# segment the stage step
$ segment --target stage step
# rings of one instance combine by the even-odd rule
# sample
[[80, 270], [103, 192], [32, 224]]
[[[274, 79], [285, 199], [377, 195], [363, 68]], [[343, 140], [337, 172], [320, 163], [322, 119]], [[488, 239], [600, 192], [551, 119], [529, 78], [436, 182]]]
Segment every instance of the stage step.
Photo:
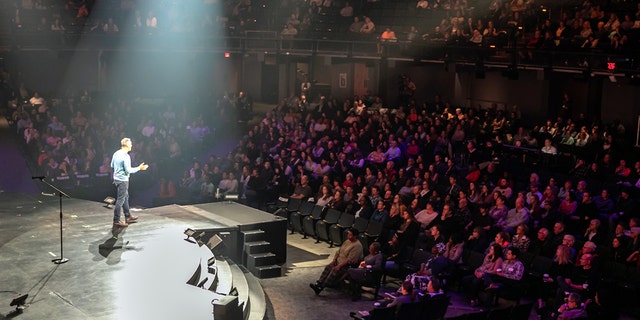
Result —
[[244, 241], [247, 242], [252, 242], [264, 240], [264, 236], [265, 234], [264, 230], [258, 230], [260, 229], [256, 230], [242, 231], [242, 232], [244, 236]]
[[246, 265], [249, 269], [253, 267], [258, 266], [272, 265], [276, 263], [276, 256], [274, 253], [268, 252], [269, 253], [249, 254], [247, 256], [247, 261]]
[[265, 266], [256, 266], [249, 270], [260, 279], [279, 277], [280, 277], [282, 273], [282, 267], [278, 265], [269, 265]]
[[245, 242], [244, 247], [245, 245], [245, 253], [248, 255], [252, 254], [265, 253], [269, 252], [270, 247], [272, 243], [265, 241], [254, 241], [250, 242]]

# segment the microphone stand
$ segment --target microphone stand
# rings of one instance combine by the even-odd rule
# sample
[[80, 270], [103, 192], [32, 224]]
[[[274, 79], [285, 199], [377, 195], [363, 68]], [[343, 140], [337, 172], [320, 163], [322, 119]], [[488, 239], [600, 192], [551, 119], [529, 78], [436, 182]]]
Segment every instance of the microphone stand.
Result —
[[56, 264], [61, 264], [65, 263], [69, 261], [69, 259], [64, 257], [63, 244], [63, 218], [62, 201], [63, 197], [70, 198], [68, 199], [72, 198], [67, 194], [61, 190], [45, 180], [44, 177], [35, 177], [50, 187], [58, 193], [59, 197], [59, 208], [60, 230], [60, 258], [53, 259], [52, 262]]

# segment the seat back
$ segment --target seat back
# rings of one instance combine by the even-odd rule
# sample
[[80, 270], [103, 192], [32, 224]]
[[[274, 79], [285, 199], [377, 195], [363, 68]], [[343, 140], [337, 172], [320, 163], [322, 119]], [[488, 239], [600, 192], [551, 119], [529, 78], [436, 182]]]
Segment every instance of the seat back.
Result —
[[304, 200], [300, 199], [289, 198], [289, 200], [287, 204], [287, 211], [291, 212], [295, 212], [298, 211]]
[[395, 313], [397, 309], [394, 307], [386, 307], [382, 308], [375, 308], [370, 311], [370, 320], [385, 320], [394, 319], [395, 317]]
[[534, 257], [531, 264], [528, 274], [535, 278], [543, 277], [541, 276], [546, 273], [548, 274], [551, 270], [553, 264], [553, 260], [547, 257], [538, 255], [539, 256]]
[[533, 260], [536, 256], [535, 254], [528, 252], [521, 252], [521, 253], [518, 257], [518, 259], [522, 262], [526, 269], [530, 267]]
[[368, 226], [369, 222], [369, 220], [365, 218], [359, 217], [357, 218], [355, 218], [355, 220], [353, 223], [352, 228], [353, 228], [359, 231], [361, 234], [365, 232]]
[[421, 318], [419, 319], [426, 320], [439, 320], [443, 319], [448, 309], [450, 303], [451, 297], [444, 294], [440, 294], [423, 300]]
[[422, 249], [417, 249], [413, 251], [411, 259], [407, 263], [403, 264], [403, 268], [407, 269], [408, 271], [413, 272], [417, 271], [420, 267], [422, 263], [426, 263], [432, 256], [432, 254]]
[[622, 263], [617, 262], [613, 261], [606, 261], [601, 264], [601, 272], [609, 281], [618, 282], [627, 282], [631, 274], [630, 274], [628, 266]]
[[475, 312], [467, 314], [467, 320], [486, 320], [488, 315], [490, 311], [488, 310], [483, 310], [485, 311]]
[[303, 234], [312, 236], [317, 238], [316, 227], [316, 222], [322, 219], [325, 213], [325, 207], [317, 205], [314, 205], [310, 215], [304, 217], [302, 221]]
[[353, 224], [355, 220], [355, 216], [351, 214], [341, 214], [341, 215], [336, 225], [342, 228], [350, 228]]
[[339, 220], [342, 214], [342, 212], [336, 209], [330, 208], [327, 212], [323, 220], [324, 223], [330, 225], [338, 223]]
[[325, 207], [317, 205], [314, 205], [314, 206], [311, 212], [311, 218], [317, 220], [317, 219], [321, 219], [324, 217], [325, 211], [326, 213]]
[[332, 245], [341, 245], [347, 237], [347, 233], [349, 229], [352, 225], [356, 217], [350, 214], [343, 213], [340, 218], [337, 224], [331, 225], [329, 228], [329, 239]]
[[[316, 232], [318, 240], [331, 241], [329, 234], [329, 228], [335, 224], [339, 221], [340, 217], [343, 213], [338, 210], [330, 208], [327, 212], [324, 219], [320, 220], [316, 222]], [[349, 214], [344, 214], [347, 215]]]
[[484, 260], [484, 256], [482, 253], [474, 251], [470, 251], [467, 262], [465, 264], [469, 266], [470, 267], [472, 271], [479, 267], [483, 264]]
[[510, 307], [492, 309], [489, 313], [487, 317], [487, 320], [499, 320], [510, 319], [510, 317], [512, 310], [512, 306], [508, 306]]
[[310, 215], [315, 206], [312, 202], [304, 201], [301, 205], [298, 211], [299, 211], [299, 214], [303, 216]]
[[373, 221], [369, 221], [365, 234], [369, 239], [374, 240], [378, 237], [379, 237], [383, 229], [383, 225], [381, 222]]
[[312, 202], [304, 201], [301, 205], [299, 211], [295, 212], [290, 216], [291, 224], [292, 229], [297, 232], [302, 233], [306, 238], [307, 234], [304, 229], [303, 224], [303, 219], [310, 215], [315, 205]]
[[509, 316], [509, 319], [516, 320], [527, 320], [529, 319], [531, 314], [531, 310], [533, 306], [533, 302], [529, 303], [521, 304], [517, 304], [512, 308], [511, 313]]
[[421, 319], [420, 316], [422, 312], [422, 303], [418, 301], [419, 302], [405, 303], [400, 305], [397, 310], [395, 318], [399, 320], [404, 319]]

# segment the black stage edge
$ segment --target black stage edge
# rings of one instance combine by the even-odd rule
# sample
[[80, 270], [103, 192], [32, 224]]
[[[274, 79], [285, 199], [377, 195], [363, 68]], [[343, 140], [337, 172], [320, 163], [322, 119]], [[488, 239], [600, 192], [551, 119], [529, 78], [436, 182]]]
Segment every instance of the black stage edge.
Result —
[[[207, 246], [186, 241], [184, 231], [189, 228], [196, 230], [224, 230], [236, 240], [222, 240], [225, 250], [231, 249], [228, 258], [241, 258], [239, 241], [248, 234], [246, 230], [259, 229], [273, 244], [268, 247], [283, 262], [286, 258], [286, 220], [236, 203], [225, 202], [187, 206], [172, 205], [146, 209], [132, 209], [132, 214], [139, 216], [139, 221], [126, 228], [113, 228], [113, 210], [105, 209], [102, 203], [76, 199], [64, 199], [63, 224], [65, 239], [64, 255], [69, 261], [63, 264], [52, 264], [51, 259], [59, 258], [59, 198], [35, 195], [0, 193], [0, 279], [0, 319], [16, 317], [15, 309], [10, 303], [18, 294], [27, 294], [25, 308], [17, 317], [22, 320], [57, 319], [81, 320], [90, 319], [110, 320], [129, 319], [212, 319], [214, 312], [233, 313], [231, 309], [212, 305], [212, 302], [227, 304], [226, 298], [233, 299], [234, 280], [229, 281], [236, 267], [229, 259], [212, 259], [213, 254]], [[252, 305], [240, 293], [237, 303]], [[211, 271], [211, 265], [214, 261], [217, 269]], [[215, 319], [229, 319], [227, 314]], [[205, 232], [206, 236], [214, 237], [214, 233]]]

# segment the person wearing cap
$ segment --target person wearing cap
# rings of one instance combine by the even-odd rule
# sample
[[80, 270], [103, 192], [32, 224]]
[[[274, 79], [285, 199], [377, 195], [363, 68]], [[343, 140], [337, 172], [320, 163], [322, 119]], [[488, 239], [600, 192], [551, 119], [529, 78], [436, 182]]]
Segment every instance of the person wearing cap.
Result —
[[317, 296], [325, 287], [335, 285], [347, 275], [347, 271], [350, 266], [358, 264], [363, 259], [363, 248], [361, 243], [358, 239], [359, 232], [355, 229], [349, 229], [347, 236], [347, 241], [344, 242], [335, 254], [333, 260], [324, 269], [318, 280], [314, 283], [309, 284]]
[[[139, 217], [130, 215], [129, 200], [129, 195], [128, 191], [129, 185], [129, 178], [130, 174], [135, 173], [142, 170], [143, 171], [148, 169], [148, 166], [144, 162], [136, 167], [131, 167], [131, 159], [128, 153], [132, 150], [132, 140], [126, 137], [121, 140], [121, 148], [113, 154], [111, 162], [111, 167], [113, 171], [113, 182], [117, 190], [117, 198], [114, 207], [113, 225], [119, 227], [127, 227], [129, 224], [137, 221]], [[122, 210], [125, 216], [125, 222], [120, 221], [120, 214]]]

